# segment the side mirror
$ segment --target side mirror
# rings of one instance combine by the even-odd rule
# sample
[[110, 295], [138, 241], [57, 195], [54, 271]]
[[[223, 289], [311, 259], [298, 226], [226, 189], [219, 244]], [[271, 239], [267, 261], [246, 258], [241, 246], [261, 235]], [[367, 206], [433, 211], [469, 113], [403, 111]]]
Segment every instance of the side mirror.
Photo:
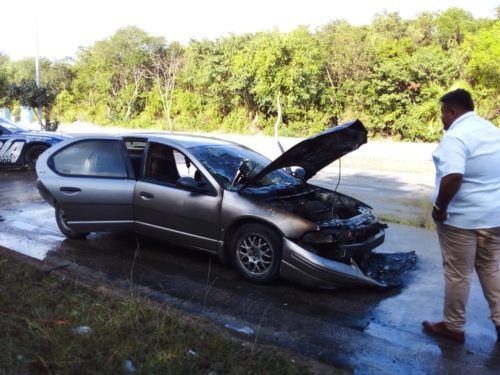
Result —
[[248, 175], [252, 170], [250, 163], [248, 159], [242, 159], [239, 166], [238, 170], [234, 178], [231, 183], [231, 186], [233, 186], [237, 183], [241, 182], [243, 178], [248, 177]]
[[305, 170], [301, 167], [294, 167], [296, 168], [292, 168], [292, 170], [291, 175], [302, 180], [305, 178]]
[[202, 186], [207, 184], [202, 182], [201, 183], [197, 181], [191, 177], [180, 177], [176, 182], [176, 186], [180, 188], [194, 192], [201, 193], [207, 193], [208, 189], [204, 186]]
[[247, 176], [252, 170], [250, 163], [248, 159], [243, 159], [240, 164], [239, 171], [241, 172], [242, 176]]

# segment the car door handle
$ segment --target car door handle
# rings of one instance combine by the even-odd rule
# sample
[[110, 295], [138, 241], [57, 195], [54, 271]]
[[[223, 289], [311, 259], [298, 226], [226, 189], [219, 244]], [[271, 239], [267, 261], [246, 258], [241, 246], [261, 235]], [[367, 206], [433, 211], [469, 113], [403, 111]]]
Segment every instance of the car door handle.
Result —
[[62, 192], [65, 194], [69, 195], [73, 195], [78, 193], [81, 192], [81, 189], [76, 187], [61, 187], [60, 190]]
[[146, 200], [150, 200], [154, 198], [154, 195], [150, 193], [146, 192], [140, 192], [140, 195], [142, 199]]

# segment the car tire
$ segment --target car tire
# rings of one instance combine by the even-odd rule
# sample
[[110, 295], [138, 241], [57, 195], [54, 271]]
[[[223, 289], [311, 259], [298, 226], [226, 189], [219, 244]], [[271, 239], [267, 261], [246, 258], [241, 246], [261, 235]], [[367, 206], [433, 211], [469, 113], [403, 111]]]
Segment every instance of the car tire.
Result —
[[32, 146], [26, 151], [25, 160], [26, 164], [30, 170], [35, 171], [36, 163], [36, 162], [38, 158], [49, 146], [45, 145], [34, 145], [36, 146]]
[[241, 276], [246, 279], [261, 284], [269, 284], [278, 278], [282, 256], [282, 238], [280, 234], [268, 226], [256, 223], [252, 223], [243, 225], [236, 230], [232, 238], [231, 255], [233, 265]]
[[83, 239], [87, 237], [89, 233], [90, 232], [78, 232], [68, 227], [67, 223], [66, 225], [66, 220], [64, 212], [59, 206], [57, 206], [55, 212], [56, 221], [60, 231], [67, 237], [69, 238], [76, 239]]

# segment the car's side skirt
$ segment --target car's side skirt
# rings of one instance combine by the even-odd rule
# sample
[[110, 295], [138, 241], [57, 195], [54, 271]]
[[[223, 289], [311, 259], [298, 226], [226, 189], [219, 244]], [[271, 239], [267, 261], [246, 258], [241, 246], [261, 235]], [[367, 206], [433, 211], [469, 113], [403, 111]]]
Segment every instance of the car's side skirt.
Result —
[[67, 221], [68, 226], [69, 225], [87, 225], [85, 224], [92, 225], [97, 225], [104, 224], [102, 225], [113, 224], [132, 224], [135, 222], [131, 220], [117, 220], [115, 221]]
[[[210, 243], [214, 249], [216, 249], [222, 246], [222, 242], [218, 240], [197, 235], [185, 232], [159, 226], [152, 224], [139, 221], [135, 221], [135, 225], [136, 224], [154, 229], [184, 237], [195, 239], [202, 242]], [[201, 246], [190, 245], [189, 247], [194, 248], [214, 254], [218, 252]], [[181, 244], [185, 246], [187, 244]]]
[[71, 228], [80, 232], [111, 232], [132, 230], [133, 228], [134, 221], [130, 220], [121, 220], [97, 221], [67, 221], [66, 224], [71, 227]]

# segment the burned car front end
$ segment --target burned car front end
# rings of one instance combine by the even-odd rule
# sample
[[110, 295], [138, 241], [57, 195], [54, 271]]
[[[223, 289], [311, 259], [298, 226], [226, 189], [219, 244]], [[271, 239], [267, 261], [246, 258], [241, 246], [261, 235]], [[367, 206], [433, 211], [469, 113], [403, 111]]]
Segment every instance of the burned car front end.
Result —
[[[273, 222], [283, 233], [283, 246], [280, 273], [282, 277], [306, 286], [331, 289], [361, 286], [386, 287], [384, 281], [373, 277], [370, 265], [373, 250], [384, 242], [386, 225], [379, 222], [372, 212], [371, 207], [349, 196], [310, 184], [305, 184], [301, 187], [296, 187], [291, 191], [281, 190], [277, 187], [249, 188], [241, 195], [257, 204], [261, 209], [262, 218], [272, 213]], [[298, 233], [297, 228], [302, 228]]]
[[233, 233], [232, 228], [247, 222], [263, 223], [280, 234], [282, 239], [279, 273], [281, 277], [306, 286], [330, 289], [361, 286], [367, 286], [383, 288], [389, 286], [374, 264], [374, 249], [384, 242], [386, 225], [378, 221], [369, 205], [344, 194], [308, 183], [309, 179], [325, 166], [366, 143], [366, 130], [360, 121], [354, 121], [328, 130], [301, 142], [270, 163], [247, 150], [226, 148], [222, 149], [210, 148], [192, 150], [215, 178], [224, 188], [224, 197], [222, 205], [222, 230], [229, 239]]
[[373, 250], [384, 242], [386, 225], [379, 222], [373, 214], [371, 208], [365, 204], [345, 195], [324, 189], [316, 188], [308, 202], [300, 201], [298, 206], [302, 212], [297, 214], [310, 220], [314, 220], [315, 230], [306, 232], [300, 239], [284, 238], [281, 271], [282, 277], [294, 280], [311, 287], [332, 288], [362, 286], [368, 286], [385, 287], [384, 283], [367, 276], [368, 265]]

